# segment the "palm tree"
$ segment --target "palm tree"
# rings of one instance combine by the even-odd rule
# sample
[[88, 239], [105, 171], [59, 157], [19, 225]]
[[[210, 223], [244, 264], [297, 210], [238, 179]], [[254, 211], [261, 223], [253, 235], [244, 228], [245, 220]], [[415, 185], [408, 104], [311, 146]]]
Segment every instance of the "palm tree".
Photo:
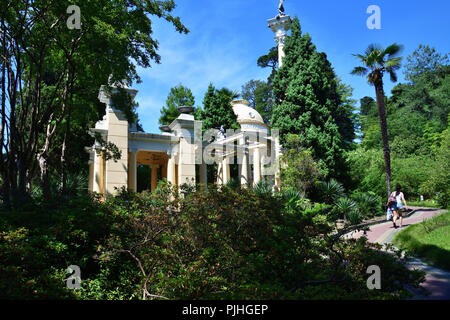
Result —
[[400, 69], [402, 57], [396, 57], [402, 49], [402, 46], [395, 43], [385, 48], [385, 49], [378, 45], [370, 44], [363, 55], [359, 54], [353, 54], [362, 61], [363, 66], [355, 67], [351, 74], [365, 76], [367, 75], [368, 82], [375, 87], [379, 118], [383, 145], [383, 149], [385, 164], [386, 178], [388, 197], [389, 197], [391, 188], [390, 185], [391, 179], [390, 156], [390, 151], [388, 138], [385, 101], [384, 99], [383, 76], [385, 72], [389, 73], [391, 81], [396, 82], [397, 80], [396, 70]]
[[345, 191], [343, 186], [339, 182], [334, 179], [332, 179], [328, 182], [322, 182], [319, 184], [319, 188], [322, 198], [323, 201], [327, 204], [331, 204], [335, 203], [337, 199], [338, 199], [345, 196]]
[[352, 200], [348, 198], [344, 197], [340, 198], [336, 201], [336, 206], [340, 213], [343, 214], [344, 220], [346, 222], [347, 222], [347, 218], [351, 212], [357, 209], [357, 204]]

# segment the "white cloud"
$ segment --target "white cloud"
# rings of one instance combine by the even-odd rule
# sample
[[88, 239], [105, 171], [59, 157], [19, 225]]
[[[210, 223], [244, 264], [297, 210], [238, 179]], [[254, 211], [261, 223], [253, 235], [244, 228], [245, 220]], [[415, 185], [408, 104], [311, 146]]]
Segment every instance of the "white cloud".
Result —
[[159, 41], [159, 53], [161, 57], [161, 64], [153, 64], [152, 68], [145, 69], [137, 68], [143, 83], [135, 86], [139, 91], [137, 99], [140, 105], [139, 114], [145, 130], [157, 130], [158, 125], [159, 111], [164, 104], [171, 87], [181, 84], [191, 89], [196, 99], [196, 105], [201, 107], [203, 98], [209, 83], [213, 83], [217, 88], [226, 87], [232, 90], [240, 90], [241, 86], [251, 79], [266, 79], [270, 71], [261, 69], [256, 66], [256, 57], [249, 54], [251, 45], [244, 37], [237, 35], [233, 37], [225, 32], [222, 37], [214, 28], [214, 22], [209, 22], [210, 26], [197, 24], [192, 27], [191, 32], [187, 35], [181, 35], [174, 32], [172, 27], [165, 22], [155, 25], [155, 32]]

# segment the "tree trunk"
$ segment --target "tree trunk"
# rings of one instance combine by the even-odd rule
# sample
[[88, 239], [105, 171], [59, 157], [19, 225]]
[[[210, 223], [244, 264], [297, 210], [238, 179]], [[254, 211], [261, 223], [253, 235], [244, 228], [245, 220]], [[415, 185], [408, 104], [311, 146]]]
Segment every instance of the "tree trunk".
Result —
[[61, 152], [61, 176], [62, 188], [63, 194], [66, 190], [67, 186], [67, 175], [66, 164], [67, 140], [70, 133], [70, 124], [71, 116], [69, 112], [68, 119], [66, 125], [63, 142]]
[[40, 169], [40, 178], [41, 182], [42, 192], [45, 198], [49, 199], [51, 195], [50, 192], [50, 185], [48, 167], [47, 162], [45, 158], [42, 154], [38, 154], [38, 161]]
[[380, 124], [381, 133], [382, 137], [384, 158], [385, 164], [385, 169], [387, 189], [387, 195], [389, 198], [391, 191], [391, 177], [390, 154], [390, 150], [388, 138], [387, 122], [386, 117], [386, 111], [384, 97], [384, 93], [383, 84], [382, 80], [377, 84], [375, 85], [377, 105], [378, 107], [378, 112]]

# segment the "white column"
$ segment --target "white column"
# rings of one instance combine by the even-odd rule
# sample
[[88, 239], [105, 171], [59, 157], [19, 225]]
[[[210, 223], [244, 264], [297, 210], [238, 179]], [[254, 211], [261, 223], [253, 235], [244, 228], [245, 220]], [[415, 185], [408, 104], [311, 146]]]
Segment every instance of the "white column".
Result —
[[135, 192], [137, 192], [137, 154], [138, 150], [133, 150], [130, 150], [131, 155], [130, 164], [130, 189]]
[[[249, 151], [245, 148], [244, 149], [242, 152], [242, 163], [240, 166], [241, 171], [240, 176], [241, 186], [248, 186], [248, 157], [247, 152]], [[246, 147], [246, 143], [245, 138], [241, 138], [239, 142], [241, 143], [239, 143], [241, 147]]]
[[254, 171], [254, 183], [255, 185], [259, 183], [261, 180], [261, 153], [259, 148], [255, 148], [257, 149], [254, 149], [253, 161]]
[[168, 182], [169, 182], [174, 185], [175, 183], [174, 175], [175, 167], [175, 163], [173, 155], [169, 155], [168, 161], [167, 172], [167, 178]]
[[95, 151], [94, 158], [94, 164], [93, 183], [93, 192], [100, 193], [100, 178], [101, 180], [100, 174], [101, 176], [100, 167], [100, 163], [101, 159], [100, 154], [101, 151], [96, 149]]
[[281, 68], [283, 60], [283, 59], [285, 56], [284, 47], [284, 43], [286, 35], [286, 33], [284, 30], [280, 30], [276, 35], [275, 39], [278, 44], [278, 52], [279, 68]]
[[220, 162], [218, 161], [217, 177], [217, 185], [223, 185], [224, 183], [223, 166], [223, 162]]
[[282, 65], [282, 61], [285, 55], [284, 48], [284, 42], [292, 21], [289, 15], [285, 15], [281, 16], [278, 16], [275, 18], [268, 20], [269, 26], [275, 34], [275, 40], [278, 45], [278, 53], [279, 67], [283, 66]]
[[222, 162], [223, 178], [223, 184], [227, 184], [229, 182], [230, 178], [230, 173], [229, 162], [228, 158], [224, 158]]

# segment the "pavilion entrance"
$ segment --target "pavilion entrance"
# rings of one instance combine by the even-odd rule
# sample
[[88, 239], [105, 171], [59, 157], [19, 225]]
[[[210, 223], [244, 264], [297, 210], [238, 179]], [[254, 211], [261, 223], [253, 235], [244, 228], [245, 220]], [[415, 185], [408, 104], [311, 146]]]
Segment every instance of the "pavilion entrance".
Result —
[[168, 156], [165, 152], [143, 151], [139, 151], [136, 156], [137, 172], [136, 171], [137, 181], [137, 192], [141, 192], [147, 190], [153, 192], [155, 191], [159, 182], [165, 178], [167, 179], [167, 174]]

